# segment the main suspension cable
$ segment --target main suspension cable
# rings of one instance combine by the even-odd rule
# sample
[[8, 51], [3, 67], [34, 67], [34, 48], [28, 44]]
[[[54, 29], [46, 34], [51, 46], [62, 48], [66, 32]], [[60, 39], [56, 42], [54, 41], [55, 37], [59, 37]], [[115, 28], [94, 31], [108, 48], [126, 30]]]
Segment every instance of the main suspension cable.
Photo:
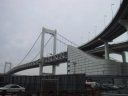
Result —
[[72, 44], [76, 46], [79, 46], [77, 44], [69, 40], [65, 37], [58, 33], [57, 32], [58, 35], [66, 40]]
[[18, 64], [19, 65], [24, 61], [31, 51], [37, 42], [40, 37], [42, 32], [41, 32], [37, 38], [32, 46], [25, 56]]

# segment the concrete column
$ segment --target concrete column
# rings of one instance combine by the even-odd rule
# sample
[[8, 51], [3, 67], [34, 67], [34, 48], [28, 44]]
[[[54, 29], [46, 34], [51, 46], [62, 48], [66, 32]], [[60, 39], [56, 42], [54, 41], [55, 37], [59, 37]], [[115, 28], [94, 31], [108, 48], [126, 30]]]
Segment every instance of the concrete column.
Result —
[[104, 42], [105, 46], [104, 44], [105, 48], [105, 59], [108, 60], [109, 60], [109, 49], [108, 42], [106, 41]]
[[122, 59], [123, 63], [126, 63], [126, 56], [125, 52], [122, 52], [121, 56], [122, 54]]
[[[53, 47], [53, 55], [56, 55], [56, 30], [54, 34], [53, 37], [54, 35]], [[56, 65], [53, 65], [52, 68], [52, 74], [55, 75], [56, 73]]]
[[45, 35], [44, 28], [42, 28], [42, 32], [41, 45], [41, 49], [40, 53], [41, 51], [40, 56], [41, 63], [39, 65], [39, 75], [42, 75], [43, 69], [44, 57], [43, 59], [44, 55], [44, 38], [45, 40], [44, 35]]
[[[122, 69], [122, 75], [126, 75], [127, 72], [125, 67], [128, 67], [124, 64], [126, 64], [126, 56], [125, 52], [123, 52], [121, 53], [122, 57], [122, 62], [123, 60]], [[123, 79], [122, 82], [123, 85], [126, 85], [127, 84], [127, 80], [125, 79]]]

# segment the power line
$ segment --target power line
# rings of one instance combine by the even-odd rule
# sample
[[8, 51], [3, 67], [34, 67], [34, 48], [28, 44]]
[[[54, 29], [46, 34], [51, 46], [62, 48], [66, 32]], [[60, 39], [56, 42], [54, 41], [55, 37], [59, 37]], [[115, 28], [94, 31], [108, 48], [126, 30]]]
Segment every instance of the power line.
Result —
[[24, 61], [31, 51], [37, 42], [40, 37], [42, 32], [41, 32], [37, 38], [32, 46], [25, 56], [18, 64], [19, 65]]

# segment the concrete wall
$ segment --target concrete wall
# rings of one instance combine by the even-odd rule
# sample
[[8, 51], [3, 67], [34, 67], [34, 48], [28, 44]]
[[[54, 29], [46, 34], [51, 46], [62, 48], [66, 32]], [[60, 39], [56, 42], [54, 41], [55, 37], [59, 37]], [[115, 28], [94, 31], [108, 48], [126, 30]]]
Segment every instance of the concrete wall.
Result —
[[121, 73], [121, 63], [116, 62], [111, 60], [106, 60], [93, 56], [82, 51], [72, 46], [68, 46], [68, 62], [69, 62], [67, 66], [68, 75], [69, 74], [80, 73], [84, 73], [88, 75], [121, 75], [122, 71]]

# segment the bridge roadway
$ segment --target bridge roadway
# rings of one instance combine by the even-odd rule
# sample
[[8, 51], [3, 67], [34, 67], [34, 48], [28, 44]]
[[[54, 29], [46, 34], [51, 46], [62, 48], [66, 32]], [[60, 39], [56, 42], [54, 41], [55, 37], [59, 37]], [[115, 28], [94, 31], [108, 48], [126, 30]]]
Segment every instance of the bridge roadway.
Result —
[[[95, 48], [104, 44], [104, 41], [111, 41], [119, 36], [125, 32], [126, 32], [126, 28], [122, 26], [119, 22], [121, 20], [127, 19], [128, 17], [128, 0], [123, 0], [118, 12], [117, 13], [115, 17], [114, 17], [112, 21], [105, 29], [105, 30], [92, 40], [85, 44], [79, 47], [79, 49], [84, 50], [82, 51], [86, 51], [93, 50]], [[68, 53], [64, 52], [60, 54], [58, 54], [55, 56], [53, 56], [45, 58], [44, 62], [44, 66], [48, 65], [57, 64], [62, 62], [66, 62], [67, 58], [66, 54], [67, 56], [67, 54]], [[38, 67], [39, 67], [40, 60], [36, 60], [38, 61], [35, 61], [21, 65], [20, 65], [16, 67], [15, 67], [6, 73], [10, 74], [14, 74], [13, 73], [27, 69]]]
[[126, 28], [122, 26], [119, 22], [121, 20], [123, 20], [128, 19], [128, 0], [123, 0], [120, 8], [119, 9], [119, 10], [116, 15], [113, 19], [111, 23], [105, 28], [103, 32], [102, 32], [97, 36], [93, 39], [87, 43], [81, 46], [80, 45], [80, 49], [84, 50], [85, 51], [96, 48], [97, 47], [103, 45], [106, 40], [107, 42], [111, 41], [116, 38], [122, 34], [126, 32]]
[[[55, 56], [52, 56], [44, 58], [44, 65], [43, 66], [53, 65], [54, 64], [58, 65], [59, 64], [67, 61], [67, 52], [63, 52], [63, 53], [56, 54]], [[8, 70], [7, 74], [11, 74], [24, 70], [34, 68], [39, 67], [39, 65], [41, 62], [41, 61], [39, 58], [38, 60], [34, 61], [24, 64], [17, 66], [13, 68], [9, 71]]]
[[[44, 66], [46, 66], [56, 64], [57, 65], [58, 64], [67, 62], [67, 57], [68, 59], [67, 52], [63, 52], [63, 53], [56, 54], [55, 56], [51, 56], [46, 58], [44, 58]], [[8, 72], [9, 74], [13, 74], [13, 73], [27, 69], [39, 67], [39, 65], [41, 62], [39, 58], [38, 60], [31, 62], [21, 65], [15, 67], [9, 71]], [[110, 48], [111, 52], [120, 52], [128, 50], [128, 42], [124, 42], [122, 43], [121, 43], [109, 45], [109, 50]], [[104, 54], [104, 46], [98, 48], [96, 48], [92, 50], [88, 51], [87, 52], [91, 54], [94, 54], [100, 56]]]

